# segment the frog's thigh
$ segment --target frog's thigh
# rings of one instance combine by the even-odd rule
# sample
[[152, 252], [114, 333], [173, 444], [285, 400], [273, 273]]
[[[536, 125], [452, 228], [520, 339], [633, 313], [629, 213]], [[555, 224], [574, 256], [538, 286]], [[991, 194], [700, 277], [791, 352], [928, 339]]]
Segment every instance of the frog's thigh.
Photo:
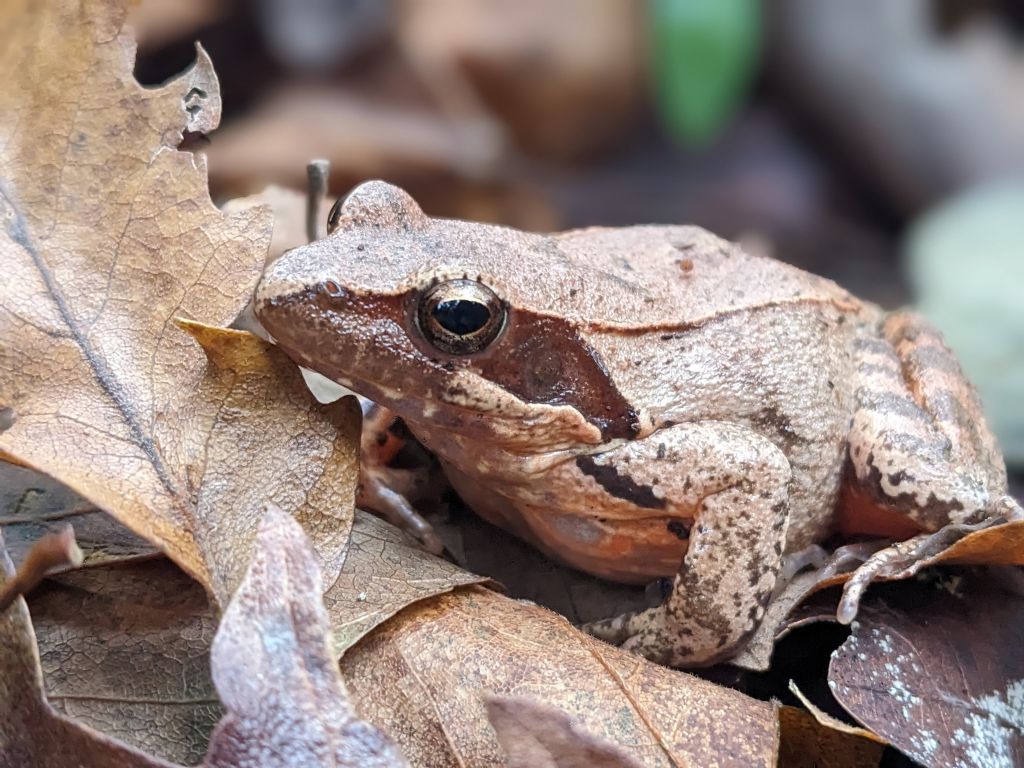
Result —
[[857, 483], [877, 504], [908, 516], [925, 530], [935, 530], [950, 522], [967, 522], [984, 516], [994, 497], [1006, 492], [1005, 468], [995, 440], [984, 419], [976, 392], [961, 370], [952, 352], [945, 345], [939, 333], [919, 316], [903, 311], [889, 315], [880, 337], [857, 340], [857, 405], [850, 434], [850, 457]]
[[662, 606], [588, 626], [591, 633], [674, 667], [706, 665], [735, 654], [757, 626], [773, 590], [780, 569], [788, 522], [788, 486], [792, 471], [783, 453], [767, 439], [738, 425], [715, 422], [677, 425], [620, 448], [632, 462], [651, 467], [651, 461], [637, 462], [637, 454], [653, 452], [654, 464], [673, 467], [671, 472], [660, 471], [657, 487], [670, 507], [681, 506], [696, 511], [684, 562], [674, 580], [672, 592]]

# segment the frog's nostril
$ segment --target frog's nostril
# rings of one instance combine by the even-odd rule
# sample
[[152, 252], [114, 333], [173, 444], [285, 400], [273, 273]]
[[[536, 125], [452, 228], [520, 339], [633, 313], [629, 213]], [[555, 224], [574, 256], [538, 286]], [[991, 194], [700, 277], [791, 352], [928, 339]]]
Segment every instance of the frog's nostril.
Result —
[[331, 280], [326, 280], [323, 284], [323, 290], [330, 296], [334, 298], [343, 298], [346, 294], [346, 290], [335, 281]]

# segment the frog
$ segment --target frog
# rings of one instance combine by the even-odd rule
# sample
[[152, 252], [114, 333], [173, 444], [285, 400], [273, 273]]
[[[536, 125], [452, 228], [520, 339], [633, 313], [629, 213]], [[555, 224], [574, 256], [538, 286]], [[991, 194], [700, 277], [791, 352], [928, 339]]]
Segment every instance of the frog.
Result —
[[[272, 339], [295, 361], [400, 416], [414, 436], [436, 456], [455, 491], [478, 514], [573, 568], [613, 581], [669, 585], [659, 604], [588, 625], [593, 634], [672, 667], [700, 667], [726, 660], [743, 648], [759, 625], [784, 573], [786, 560], [844, 530], [911, 541], [951, 527], [989, 524], [1020, 515], [1020, 505], [1008, 497], [1005, 464], [974, 389], [935, 327], [910, 310], [887, 311], [848, 292], [835, 283], [765, 255], [754, 254], [697, 226], [667, 225], [585, 228], [552, 234], [530, 233], [496, 225], [429, 217], [405, 191], [384, 181], [368, 181], [340, 199], [330, 211], [327, 237], [285, 253], [262, 277], [254, 296], [256, 315]], [[878, 564], [892, 553], [884, 549], [872, 556]]]

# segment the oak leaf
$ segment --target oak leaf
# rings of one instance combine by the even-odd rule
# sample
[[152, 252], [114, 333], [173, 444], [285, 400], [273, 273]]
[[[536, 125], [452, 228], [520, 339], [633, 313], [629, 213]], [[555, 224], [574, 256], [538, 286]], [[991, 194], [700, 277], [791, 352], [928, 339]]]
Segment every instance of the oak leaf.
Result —
[[508, 768], [636, 768], [641, 768], [640, 764], [620, 747], [595, 737], [577, 725], [562, 711], [524, 697], [490, 696], [485, 699], [488, 719], [495, 730], [498, 740], [508, 757]]
[[[34, 639], [32, 625], [24, 598], [20, 597], [0, 615], [0, 664], [0, 768], [20, 768], [27, 765], [36, 768], [173, 768], [172, 764], [153, 758], [56, 712], [45, 699], [38, 650]], [[0, 535], [0, 588], [14, 575], [14, 569]]]
[[147, 561], [83, 569], [52, 577], [27, 598], [36, 635], [47, 700], [56, 711], [154, 756], [188, 765], [199, 764], [205, 753], [212, 730], [223, 713], [211, 681], [208, 652], [216, 629], [216, 617], [202, 587], [163, 557]]
[[687, 674], [662, 667], [578, 632], [563, 618], [534, 604], [511, 600], [482, 587], [470, 586], [412, 605], [377, 628], [343, 655], [341, 669], [358, 710], [390, 733], [412, 764], [438, 766], [503, 766], [503, 753], [486, 719], [485, 697], [493, 694], [524, 696], [561, 710], [596, 738], [619, 745], [644, 766], [705, 765], [774, 766], [778, 740], [776, 716], [773, 706]]
[[299, 768], [321, 766], [364, 768], [400, 768], [408, 765], [389, 738], [355, 716], [329, 642], [330, 623], [320, 596], [323, 591], [316, 559], [300, 526], [287, 514], [271, 505], [262, 523], [251, 565], [224, 616], [210, 652], [214, 683], [228, 713], [214, 730], [204, 768]]
[[16, 566], [20, 565], [29, 549], [40, 537], [67, 524], [71, 524], [84, 557], [83, 566], [91, 566], [151, 557], [159, 552], [154, 546], [136, 535], [105, 513], [56, 481], [27, 468], [0, 462], [0, 519], [8, 551]]
[[461, 569], [448, 561], [425, 552], [410, 535], [368, 513], [358, 510], [350, 539], [347, 558], [337, 581], [326, 590], [324, 597], [334, 627], [335, 651], [339, 656], [374, 628], [411, 604], [465, 585], [489, 582], [486, 578]]
[[[211, 649], [212, 678], [227, 711], [213, 732], [202, 768], [346, 768], [401, 768], [407, 764], [388, 737], [355, 716], [330, 647], [329, 621], [320, 596], [323, 590], [317, 560], [301, 527], [291, 516], [271, 505], [260, 526], [251, 562], [222, 619]], [[176, 765], [150, 756], [55, 711], [43, 694], [39, 654], [23, 597], [0, 615], [0, 642], [6, 651], [0, 655], [0, 768], [29, 765], [47, 768], [110, 766], [117, 768], [172, 768]], [[113, 630], [98, 643], [103, 652], [117, 654], [119, 640], [145, 643], [145, 634], [120, 635]], [[14, 572], [0, 538], [0, 589]], [[196, 604], [180, 612], [181, 617], [204, 615]], [[203, 642], [202, 632], [186, 650], [192, 657]], [[147, 655], [135, 647], [124, 659], [144, 660]], [[101, 699], [108, 691], [93, 693]]]
[[242, 309], [259, 275], [272, 225], [265, 209], [253, 208], [226, 215], [211, 205], [202, 159], [176, 149], [184, 131], [210, 131], [219, 120], [220, 96], [211, 64], [201, 49], [193, 69], [158, 89], [145, 89], [132, 78], [133, 41], [123, 29], [124, 7], [114, 0], [51, 0], [26, 7], [7, 3], [2, 11], [6, 42], [0, 55], [2, 134], [0, 161], [0, 205], [6, 225], [0, 236], [0, 260], [8, 276], [0, 287], [0, 402], [12, 423], [0, 436], [0, 457], [54, 477], [162, 549], [225, 604], [244, 569], [260, 508], [268, 499], [301, 516], [330, 582], [339, 573], [352, 512], [358, 427], [352, 403], [317, 410], [290, 363], [257, 340], [186, 324], [205, 350], [172, 321], [176, 316], [226, 324]]

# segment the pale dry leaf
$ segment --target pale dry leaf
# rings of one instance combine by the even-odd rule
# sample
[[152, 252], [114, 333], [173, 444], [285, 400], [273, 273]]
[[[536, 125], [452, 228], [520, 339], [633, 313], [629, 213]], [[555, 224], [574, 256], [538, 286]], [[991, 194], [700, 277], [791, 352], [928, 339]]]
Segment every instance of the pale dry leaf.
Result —
[[495, 730], [498, 740], [508, 757], [508, 768], [642, 768], [641, 764], [619, 747], [596, 737], [581, 728], [564, 713], [556, 708], [544, 705], [525, 697], [487, 696], [485, 700], [488, 719]]
[[210, 204], [204, 170], [190, 153], [176, 151], [182, 130], [207, 130], [216, 124], [219, 108], [216, 80], [204, 53], [190, 73], [156, 90], [143, 89], [131, 76], [133, 43], [121, 28], [125, 11], [116, 0], [96, 0], [83, 6], [54, 0], [27, 8], [6, 8], [12, 45], [5, 47], [1, 70], [13, 85], [1, 95], [6, 140], [0, 158], [7, 226], [0, 255], [13, 277], [0, 287], [0, 398], [14, 422], [0, 437], [0, 456], [51, 475], [161, 548], [225, 604], [244, 568], [263, 502], [269, 499], [295, 514], [310, 533], [322, 567], [331, 579], [341, 570], [354, 496], [358, 411], [349, 403], [317, 409], [292, 365], [258, 339], [172, 318], [198, 316], [218, 322], [230, 321], [246, 301], [257, 278], [270, 235], [266, 210], [253, 208], [226, 217]]
[[334, 627], [334, 649], [339, 656], [371, 630], [410, 604], [464, 585], [488, 582], [487, 578], [468, 572], [441, 558], [424, 551], [410, 535], [366, 512], [357, 510], [345, 563], [337, 580], [326, 589], [324, 599]]
[[[39, 658], [27, 607], [23, 598], [19, 598], [0, 615], [0, 712], [0, 768], [143, 768], [175, 768], [172, 764], [148, 756], [57, 713], [47, 702], [43, 693]], [[12, 576], [14, 569], [0, 535], [0, 587]]]
[[148, 753], [186, 765], [198, 764], [206, 752], [210, 734], [223, 711], [214, 691], [209, 669], [209, 650], [216, 628], [216, 619], [202, 587], [163, 557], [149, 561], [81, 570], [49, 579], [29, 597], [47, 698], [55, 710]]
[[272, 237], [265, 263], [270, 264], [286, 251], [299, 246], [304, 245], [308, 242], [305, 223], [307, 200], [306, 192], [271, 184], [258, 193], [244, 197], [227, 201], [220, 207], [228, 214], [268, 205], [272, 212], [274, 224]]
[[192, 534], [211, 570], [212, 595], [223, 606], [244, 571], [265, 501], [270, 501], [291, 513], [309, 535], [326, 582], [337, 580], [343, 566], [353, 517], [358, 470], [360, 407], [352, 397], [324, 406], [318, 405], [303, 382], [300, 372], [279, 349], [246, 332], [179, 322], [204, 348], [209, 360], [205, 376], [169, 420], [164, 442], [170, 455], [179, 457], [193, 493]]
[[557, 614], [528, 603], [511, 600], [481, 587], [470, 586], [412, 605], [375, 630], [342, 656], [341, 669], [359, 712], [389, 732], [413, 764], [425, 766], [504, 766], [503, 752], [487, 723], [483, 697], [488, 694], [524, 696], [560, 709], [597, 738], [619, 745], [644, 766], [702, 765], [706, 766], [774, 766], [778, 735], [774, 707], [682, 672], [671, 670], [582, 634]]
[[323, 590], [315, 558], [301, 527], [288, 515], [271, 505], [262, 523], [250, 567], [226, 611], [210, 652], [214, 682], [228, 713], [213, 734], [204, 767], [209, 768], [304, 768], [308, 767], [397, 768], [408, 765], [390, 738], [356, 716], [329, 644], [330, 622], [320, 597]]

